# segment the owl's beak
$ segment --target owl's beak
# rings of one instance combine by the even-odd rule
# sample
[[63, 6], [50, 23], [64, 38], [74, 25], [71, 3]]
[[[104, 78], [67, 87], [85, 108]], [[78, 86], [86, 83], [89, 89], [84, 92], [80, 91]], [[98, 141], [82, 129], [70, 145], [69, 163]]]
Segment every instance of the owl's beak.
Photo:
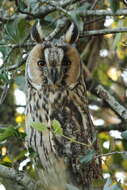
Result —
[[49, 71], [49, 75], [50, 83], [55, 84], [56, 84], [59, 79], [60, 76], [59, 75], [58, 69], [56, 68], [51, 68], [50, 73]]

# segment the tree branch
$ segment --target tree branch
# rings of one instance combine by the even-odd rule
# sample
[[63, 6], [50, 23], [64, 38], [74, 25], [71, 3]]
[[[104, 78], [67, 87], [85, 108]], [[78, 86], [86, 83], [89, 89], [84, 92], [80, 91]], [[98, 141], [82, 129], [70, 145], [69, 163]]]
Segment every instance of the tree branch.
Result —
[[102, 85], [98, 85], [96, 88], [96, 92], [98, 96], [99, 94], [99, 97], [105, 100], [110, 106], [122, 119], [127, 120], [127, 109], [116, 100], [115, 97], [110, 94]]
[[111, 10], [85, 10], [78, 12], [79, 16], [122, 16], [120, 15], [125, 16], [127, 16], [127, 9], [118, 9], [115, 13]]
[[80, 38], [83, 38], [85, 36], [100, 35], [104, 35], [109, 34], [113, 33], [111, 34], [120, 33], [127, 32], [127, 27], [121, 27], [119, 28], [111, 29], [107, 29], [97, 30], [85, 31], [80, 34]]
[[35, 181], [25, 174], [25, 173], [17, 171], [15, 169], [7, 167], [3, 165], [0, 165], [0, 177], [7, 179], [13, 180], [24, 187], [26, 190], [35, 190], [36, 183], [35, 182]]
[[112, 95], [109, 91], [105, 89], [105, 87], [100, 84], [96, 81], [91, 79], [92, 80], [86, 81], [87, 87], [88, 85], [88, 90], [95, 94], [101, 98], [110, 106], [113, 111], [114, 109], [114, 112], [124, 120], [127, 121], [127, 109], [113, 96], [115, 95]]

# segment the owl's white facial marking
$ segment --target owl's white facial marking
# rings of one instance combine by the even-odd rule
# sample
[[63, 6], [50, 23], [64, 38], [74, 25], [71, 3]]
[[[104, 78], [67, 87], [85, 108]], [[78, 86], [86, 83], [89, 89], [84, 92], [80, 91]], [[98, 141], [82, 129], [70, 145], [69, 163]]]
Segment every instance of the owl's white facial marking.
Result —
[[62, 61], [64, 56], [64, 52], [63, 49], [62, 49], [58, 47], [49, 47], [51, 48], [46, 48], [44, 51], [45, 63], [46, 61], [47, 66], [48, 74], [47, 72], [48, 80], [48, 84], [59, 84], [61, 82], [62, 78]]
[[64, 53], [63, 49], [62, 49], [58, 47], [52, 47], [50, 48], [46, 48], [44, 51], [45, 60], [47, 64], [51, 66], [54, 65], [61, 65], [62, 59], [63, 61]]

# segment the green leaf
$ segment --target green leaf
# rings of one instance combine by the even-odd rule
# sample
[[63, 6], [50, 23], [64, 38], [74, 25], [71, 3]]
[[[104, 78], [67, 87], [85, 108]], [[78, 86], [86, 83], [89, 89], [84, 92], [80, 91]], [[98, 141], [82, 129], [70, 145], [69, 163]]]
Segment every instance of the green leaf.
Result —
[[0, 51], [3, 55], [3, 58], [8, 54], [9, 50], [9, 48], [8, 47], [4, 47], [5, 44], [2, 45], [4, 46], [0, 45]]
[[0, 133], [0, 142], [5, 140], [9, 137], [11, 136], [15, 136], [16, 134], [16, 129], [13, 127], [8, 127], [4, 129], [3, 132]]
[[127, 130], [123, 132], [122, 131], [121, 135], [123, 139], [127, 140]]
[[41, 132], [44, 131], [48, 130], [47, 129], [47, 127], [44, 123], [36, 122], [32, 122], [31, 125], [33, 128]]
[[18, 43], [22, 43], [26, 36], [28, 31], [28, 26], [25, 19], [24, 18], [20, 18], [17, 23], [16, 26], [16, 30], [17, 40], [20, 42]]
[[5, 30], [8, 35], [10, 41], [14, 43], [22, 43], [24, 39], [25, 39], [27, 34], [28, 34], [29, 29], [28, 24], [24, 17], [22, 16], [20, 17], [19, 17], [14, 21], [16, 22], [9, 22], [7, 25], [6, 23]]
[[60, 121], [54, 120], [52, 121], [52, 125], [54, 132], [54, 134], [61, 135], [63, 135], [63, 130], [60, 123], [58, 122]]
[[7, 34], [10, 41], [14, 43], [15, 41], [16, 43], [16, 35], [15, 26], [15, 22], [10, 22], [5, 25], [5, 30]]
[[5, 82], [9, 82], [8, 76], [6, 72], [2, 72], [4, 73], [0, 73], [0, 80], [3, 80]]
[[110, 0], [110, 6], [114, 14], [119, 8], [120, 6], [120, 1], [118, 0]]
[[95, 155], [95, 150], [88, 150], [86, 155], [81, 157], [80, 159], [80, 163], [85, 163], [86, 164], [92, 160], [93, 160], [93, 159]]

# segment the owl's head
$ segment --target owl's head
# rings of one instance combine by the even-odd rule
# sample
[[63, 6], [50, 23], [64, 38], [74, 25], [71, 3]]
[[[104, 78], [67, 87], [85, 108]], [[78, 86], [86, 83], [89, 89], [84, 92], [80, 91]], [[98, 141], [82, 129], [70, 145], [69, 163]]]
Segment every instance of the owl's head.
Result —
[[33, 39], [37, 42], [37, 43], [30, 53], [30, 54], [27, 60], [26, 69], [26, 73], [27, 79], [34, 87], [38, 89], [45, 85], [54, 86], [71, 86], [78, 82], [77, 81], [80, 75], [80, 57], [78, 52], [75, 47], [74, 48], [72, 44], [77, 40], [78, 36], [78, 31], [77, 27], [73, 22], [65, 34], [64, 37], [58, 40], [45, 40], [43, 36], [41, 35], [40, 28], [36, 26], [33, 27], [32, 34]]

